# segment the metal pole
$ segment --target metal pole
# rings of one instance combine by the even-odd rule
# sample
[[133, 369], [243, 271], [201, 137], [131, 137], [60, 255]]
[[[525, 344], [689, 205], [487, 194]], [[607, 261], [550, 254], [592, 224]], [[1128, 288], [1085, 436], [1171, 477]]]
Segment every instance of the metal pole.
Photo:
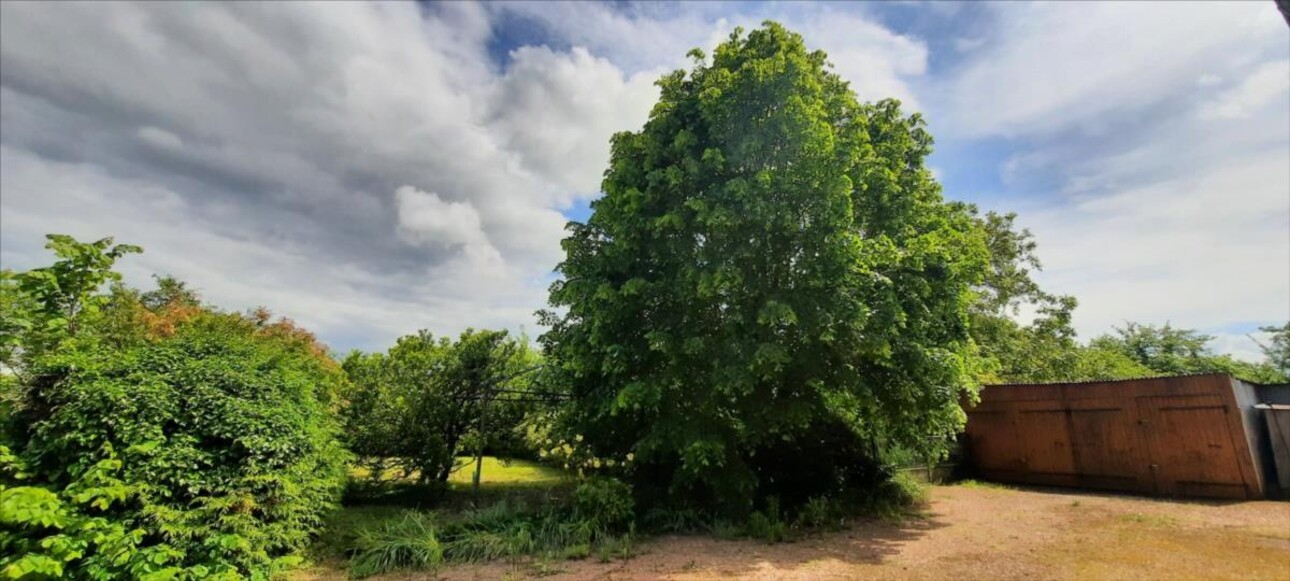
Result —
[[479, 437], [475, 457], [475, 469], [472, 480], [473, 496], [473, 502], [478, 508], [479, 502], [483, 453], [487, 437], [486, 423], [488, 407], [495, 391], [499, 391], [499, 386], [517, 377], [539, 369], [543, 366], [539, 364], [518, 371], [508, 375], [499, 375], [485, 380], [479, 420]]
[[480, 487], [481, 479], [483, 454], [485, 442], [487, 436], [486, 427], [486, 422], [488, 407], [490, 401], [489, 386], [485, 386], [484, 396], [481, 406], [479, 426], [479, 439], [476, 452], [475, 463], [476, 464], [472, 483], [474, 497], [473, 502], [477, 508], [479, 505]]

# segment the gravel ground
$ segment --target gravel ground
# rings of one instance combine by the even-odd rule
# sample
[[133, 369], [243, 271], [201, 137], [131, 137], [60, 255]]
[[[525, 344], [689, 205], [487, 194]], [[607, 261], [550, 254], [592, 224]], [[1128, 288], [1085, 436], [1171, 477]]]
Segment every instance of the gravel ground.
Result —
[[[1290, 581], [1290, 502], [1265, 501], [1230, 503], [1168, 500], [1038, 489], [1009, 489], [936, 485], [923, 515], [898, 524], [868, 521], [841, 532], [815, 535], [794, 542], [770, 545], [753, 541], [725, 541], [702, 537], [661, 537], [639, 544], [635, 558], [599, 564], [595, 559], [540, 564], [461, 566], [441, 570], [438, 575], [395, 575], [381, 579], [509, 579], [541, 577], [552, 579], [658, 579], [699, 580], [729, 578], [768, 579], [1279, 579]], [[302, 579], [343, 579], [344, 572], [322, 568], [301, 575]]]

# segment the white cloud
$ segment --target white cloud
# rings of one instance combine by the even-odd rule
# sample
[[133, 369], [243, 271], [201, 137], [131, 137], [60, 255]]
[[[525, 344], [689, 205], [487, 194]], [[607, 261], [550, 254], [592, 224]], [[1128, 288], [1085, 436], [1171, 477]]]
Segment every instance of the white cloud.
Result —
[[1212, 119], [1230, 119], [1247, 118], [1270, 103], [1276, 98], [1290, 90], [1290, 61], [1282, 60], [1262, 64], [1238, 85], [1218, 95], [1216, 99], [1203, 105], [1200, 111], [1201, 118]]
[[997, 23], [993, 33], [998, 41], [972, 55], [972, 59], [941, 85], [938, 101], [946, 113], [947, 128], [959, 134], [1012, 136], [1048, 133], [1075, 128], [1087, 131], [1100, 129], [1108, 114], [1146, 108], [1179, 95], [1179, 87], [1192, 85], [1197, 78], [1250, 68], [1269, 47], [1285, 47], [1285, 24], [1273, 3], [1216, 3], [1194, 2], [1171, 4], [1106, 2], [1002, 4], [992, 6]]
[[504, 266], [503, 258], [496, 248], [492, 245], [482, 227], [479, 213], [469, 201], [457, 202], [446, 202], [434, 193], [421, 191], [406, 185], [396, 189], [399, 235], [412, 244], [432, 244], [462, 248], [471, 266], [483, 274], [497, 274]]
[[1212, 350], [1218, 353], [1228, 354], [1238, 359], [1256, 363], [1264, 361], [1266, 357], [1261, 349], [1260, 344], [1268, 344], [1272, 336], [1270, 333], [1257, 332], [1251, 333], [1220, 333], [1206, 333], [1213, 337], [1209, 345]]
[[721, 3], [681, 5], [686, 9], [652, 12], [645, 9], [634, 13], [595, 3], [573, 2], [544, 3], [519, 2], [490, 5], [490, 9], [527, 18], [539, 23], [558, 37], [602, 55], [628, 71], [655, 71], [659, 69], [688, 68], [689, 62], [685, 55], [690, 48], [699, 47], [710, 53], [738, 25], [748, 30], [758, 27], [763, 20], [772, 19], [803, 35], [809, 49], [821, 49], [828, 53], [837, 73], [849, 81], [861, 99], [871, 101], [891, 97], [900, 98], [911, 111], [922, 107], [910, 83], [926, 74], [928, 55], [926, 44], [921, 40], [895, 33], [864, 15], [824, 5], [793, 4], [756, 6], [743, 12], [723, 11]]
[[[639, 129], [656, 97], [658, 72], [687, 65], [686, 49], [715, 47], [734, 28], [776, 18], [823, 50], [863, 99], [901, 98], [909, 110], [931, 109], [941, 141], [1004, 137], [1016, 148], [1008, 164], [1007, 205], [1038, 235], [1046, 285], [1081, 299], [1075, 322], [1085, 337], [1128, 319], [1213, 329], [1290, 317], [1289, 106], [1284, 22], [1271, 4], [1009, 4], [990, 7], [993, 26], [944, 44], [953, 55], [944, 78], [930, 79], [928, 44], [912, 34], [897, 33], [864, 13], [833, 5], [665, 5], [408, 3], [58, 4], [0, 3], [0, 259], [5, 267], [26, 268], [47, 261], [40, 236], [47, 232], [117, 237], [148, 249], [123, 263], [132, 282], [143, 285], [150, 272], [172, 273], [193, 282], [211, 301], [235, 309], [265, 304], [299, 320], [336, 344], [376, 348], [422, 326], [445, 334], [469, 326], [518, 328], [544, 303], [565, 221], [560, 209], [596, 195], [614, 131]], [[506, 17], [540, 25], [551, 45], [518, 47], [497, 63], [495, 24]], [[937, 159], [938, 173], [955, 176], [953, 160]]]
[[586, 50], [521, 49], [506, 70], [489, 59], [492, 19], [482, 5], [449, 2], [426, 11], [413, 3], [237, 4], [1, 4], [0, 9], [0, 146], [4, 146], [2, 235], [4, 267], [27, 268], [49, 260], [40, 247], [43, 232], [108, 235], [147, 247], [146, 257], [126, 261], [188, 278], [215, 303], [237, 309], [262, 303], [308, 324], [341, 344], [377, 347], [419, 327], [450, 333], [471, 325], [515, 328], [534, 324], [533, 311], [542, 306], [566, 222], [559, 209], [596, 194], [613, 132], [640, 128], [657, 93], [649, 73], [626, 75], [617, 65]]
[[1074, 317], [1077, 328], [1084, 337], [1100, 334], [1127, 320], [1202, 329], [1222, 327], [1237, 321], [1290, 321], [1290, 187], [1290, 160], [1283, 154], [1273, 153], [1207, 170], [1192, 178], [1164, 181], [1103, 196], [1081, 198], [1074, 202], [1023, 214], [1022, 220], [1035, 232], [1046, 268], [1039, 276], [1042, 283], [1059, 292], [1074, 294], [1082, 302]]
[[960, 38], [956, 38], [953, 42], [956, 50], [961, 53], [967, 53], [978, 49], [983, 46], [986, 42], [984, 38], [971, 38], [964, 37]]
[[547, 47], [526, 46], [511, 52], [511, 65], [496, 85], [491, 96], [490, 109], [496, 115], [489, 124], [506, 148], [515, 152], [526, 169], [551, 178], [563, 191], [587, 196], [599, 191], [600, 179], [609, 159], [610, 135], [619, 130], [642, 127], [659, 93], [653, 82], [665, 71], [660, 69], [627, 76], [607, 59], [594, 57], [585, 47], [575, 47], [568, 53], [558, 53]]

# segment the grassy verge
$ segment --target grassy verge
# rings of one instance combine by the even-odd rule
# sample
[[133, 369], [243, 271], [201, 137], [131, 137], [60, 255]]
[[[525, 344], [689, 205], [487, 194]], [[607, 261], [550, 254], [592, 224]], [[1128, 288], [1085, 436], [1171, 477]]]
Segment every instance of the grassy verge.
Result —
[[610, 535], [607, 528], [569, 518], [566, 508], [575, 480], [570, 473], [532, 462], [484, 457], [478, 495], [473, 486], [474, 462], [465, 457], [446, 483], [419, 483], [416, 472], [405, 476], [399, 471], [389, 470], [377, 481], [366, 468], [356, 467], [351, 470], [352, 482], [344, 507], [332, 515], [310, 552], [314, 560], [331, 569], [348, 568], [353, 576], [359, 577], [399, 569], [432, 570], [446, 563], [475, 562], [532, 555], [545, 559], [582, 558], [608, 546], [622, 554], [623, 536]]
[[742, 518], [731, 520], [697, 508], [659, 508], [636, 514], [630, 488], [611, 479], [576, 480], [571, 474], [532, 462], [485, 458], [479, 494], [472, 490], [473, 465], [463, 465], [446, 483], [418, 484], [415, 474], [375, 482], [365, 470], [354, 469], [355, 483], [345, 508], [334, 515], [313, 549], [313, 559], [331, 570], [346, 569], [355, 578], [399, 570], [434, 571], [449, 564], [503, 561], [517, 567], [526, 562], [543, 571], [556, 571], [559, 561], [593, 558], [603, 562], [633, 557], [638, 525], [644, 535], [667, 533], [702, 534], [728, 539], [747, 538], [772, 543], [790, 541], [813, 532], [846, 528], [856, 517], [898, 520], [914, 515], [925, 500], [924, 488], [901, 472], [875, 489], [843, 499], [815, 498], [786, 512], [772, 497]]

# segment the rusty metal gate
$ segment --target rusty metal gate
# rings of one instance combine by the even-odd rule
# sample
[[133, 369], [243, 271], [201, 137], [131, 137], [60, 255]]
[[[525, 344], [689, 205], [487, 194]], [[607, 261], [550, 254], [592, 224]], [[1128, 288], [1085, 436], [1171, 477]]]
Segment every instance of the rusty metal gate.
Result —
[[1262, 498], [1263, 489], [1230, 380], [1225, 374], [1088, 383], [988, 386], [982, 391], [980, 404], [967, 408], [968, 420], [965, 438], [972, 466], [984, 478], [1001, 481], [1116, 490], [1162, 495], [1237, 498]]

